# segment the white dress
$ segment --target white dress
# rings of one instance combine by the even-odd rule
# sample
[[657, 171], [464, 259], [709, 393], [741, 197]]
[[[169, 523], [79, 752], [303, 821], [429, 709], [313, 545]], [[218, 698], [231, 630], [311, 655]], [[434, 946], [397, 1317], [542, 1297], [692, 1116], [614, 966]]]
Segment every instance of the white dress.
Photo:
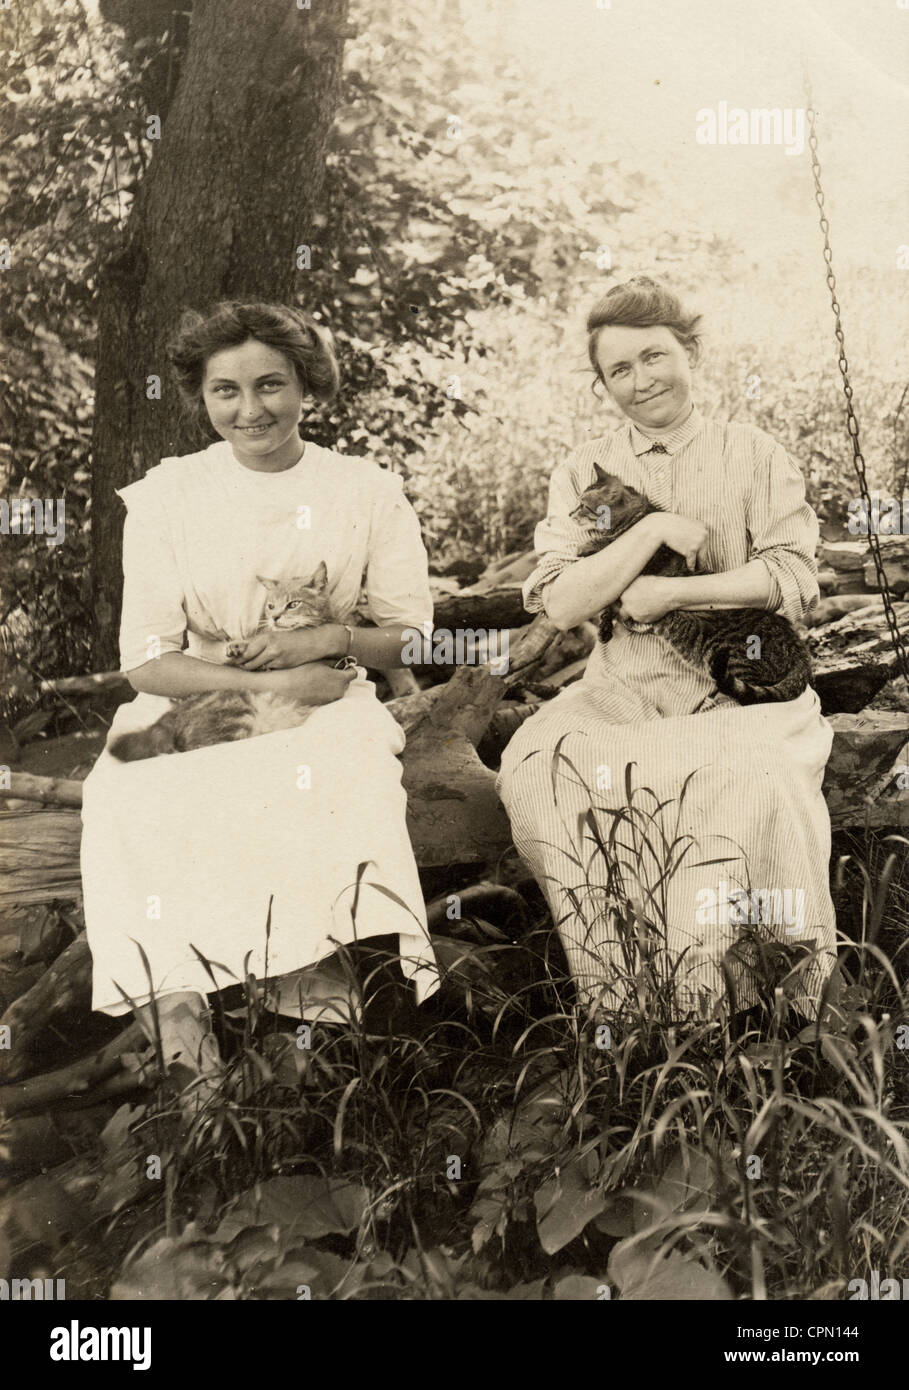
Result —
[[[417, 870], [406, 828], [400, 761], [405, 737], [361, 669], [341, 699], [316, 709], [300, 727], [237, 742], [131, 763], [119, 763], [105, 748], [84, 784], [81, 862], [87, 935], [93, 958], [93, 1009], [116, 1015], [167, 991], [196, 991], [204, 995], [253, 973], [260, 980], [299, 971], [355, 939], [398, 932], [402, 965], [421, 1001], [439, 985]], [[228, 442], [220, 441], [197, 454], [165, 460], [139, 481], [118, 491], [128, 508], [124, 534], [124, 592], [120, 635], [121, 669], [128, 671], [169, 650], [223, 663], [227, 640], [251, 636], [261, 619], [266, 595], [256, 576], [280, 579], [311, 575], [324, 559], [334, 614], [342, 620], [355, 608], [364, 578], [370, 613], [375, 623], [419, 626], [432, 618], [432, 603], [419, 524], [396, 474], [308, 443], [300, 463], [278, 474], [255, 472], [238, 463]], [[108, 738], [153, 723], [171, 705], [167, 698], [142, 693], [117, 710]]]

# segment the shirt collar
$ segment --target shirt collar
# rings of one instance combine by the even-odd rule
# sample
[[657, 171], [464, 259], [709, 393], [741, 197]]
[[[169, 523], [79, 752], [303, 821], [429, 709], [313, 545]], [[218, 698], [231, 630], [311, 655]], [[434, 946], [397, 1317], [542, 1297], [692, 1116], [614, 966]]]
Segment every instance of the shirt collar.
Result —
[[655, 444], [659, 444], [667, 454], [671, 455], [676, 453], [688, 443], [700, 431], [704, 424], [704, 418], [695, 405], [686, 420], [668, 434], [656, 439], [642, 433], [634, 423], [629, 421], [627, 428], [630, 445], [635, 455], [640, 456], [652, 450]]

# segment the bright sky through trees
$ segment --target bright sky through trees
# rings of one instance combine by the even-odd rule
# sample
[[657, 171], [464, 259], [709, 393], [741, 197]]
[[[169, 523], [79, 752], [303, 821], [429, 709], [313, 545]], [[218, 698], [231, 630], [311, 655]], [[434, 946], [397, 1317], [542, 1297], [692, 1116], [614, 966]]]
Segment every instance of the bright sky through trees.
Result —
[[807, 149], [801, 157], [788, 157], [780, 147], [706, 146], [695, 143], [696, 113], [721, 101], [744, 108], [803, 107], [803, 71], [810, 71], [818, 110], [823, 114], [822, 157], [837, 242], [837, 260], [884, 269], [894, 266], [897, 246], [909, 237], [909, 12], [889, 0], [689, 0], [611, 0], [610, 8], [598, 9], [596, 0], [495, 0], [462, 0], [463, 19], [489, 33], [489, 43], [531, 61], [543, 87], [555, 82], [566, 94], [609, 159], [617, 153], [664, 184], [671, 216], [675, 197], [683, 198], [711, 229], [756, 246], [762, 259], [790, 251], [816, 232]]

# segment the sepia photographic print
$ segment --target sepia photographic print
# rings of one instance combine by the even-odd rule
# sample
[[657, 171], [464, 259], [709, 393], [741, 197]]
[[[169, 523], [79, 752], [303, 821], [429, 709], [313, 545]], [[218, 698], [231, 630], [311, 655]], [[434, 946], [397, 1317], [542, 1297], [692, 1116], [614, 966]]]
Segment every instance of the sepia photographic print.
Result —
[[699, 1365], [716, 1373], [743, 1361], [874, 1370], [900, 1318], [865, 1306], [909, 1297], [909, 0], [0, 0], [0, 1302], [32, 1365], [115, 1362], [136, 1370], [180, 1364], [179, 1303], [242, 1303], [207, 1368], [234, 1370], [231, 1337], [311, 1327], [318, 1302], [602, 1302], [596, 1326], [648, 1347], [654, 1368], [672, 1370], [686, 1301], [699, 1303]]

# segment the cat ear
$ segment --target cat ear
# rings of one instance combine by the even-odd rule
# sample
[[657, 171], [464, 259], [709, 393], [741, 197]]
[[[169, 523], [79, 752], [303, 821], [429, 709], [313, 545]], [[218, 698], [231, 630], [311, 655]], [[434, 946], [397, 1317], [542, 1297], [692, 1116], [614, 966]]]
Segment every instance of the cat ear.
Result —
[[325, 589], [327, 585], [327, 567], [324, 559], [319, 565], [312, 578], [310, 586], [320, 591]]
[[257, 582], [270, 591], [274, 589], [278, 586], [279, 581], [272, 579], [267, 579], [257, 575]]
[[611, 475], [600, 466], [598, 462], [594, 462], [594, 469], [597, 480], [602, 483], [607, 481]]

